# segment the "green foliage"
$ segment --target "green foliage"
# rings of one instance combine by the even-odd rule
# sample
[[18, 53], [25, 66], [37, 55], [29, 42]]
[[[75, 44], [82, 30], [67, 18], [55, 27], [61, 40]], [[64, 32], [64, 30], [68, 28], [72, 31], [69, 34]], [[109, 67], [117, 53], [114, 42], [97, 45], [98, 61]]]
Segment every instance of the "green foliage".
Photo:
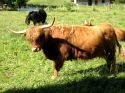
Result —
[[16, 7], [21, 8], [21, 6], [25, 6], [27, 1], [29, 0], [3, 0], [3, 2], [2, 0], [3, 4], [7, 4], [8, 6], [13, 8]]
[[125, 0], [115, 0], [115, 3], [125, 3]]
[[26, 2], [29, 0], [16, 0], [16, 4], [20, 9], [21, 7], [22, 6], [26, 6]]
[[71, 0], [29, 0], [28, 3], [29, 4], [38, 5], [42, 5], [55, 6], [61, 6], [66, 2], [71, 2]]

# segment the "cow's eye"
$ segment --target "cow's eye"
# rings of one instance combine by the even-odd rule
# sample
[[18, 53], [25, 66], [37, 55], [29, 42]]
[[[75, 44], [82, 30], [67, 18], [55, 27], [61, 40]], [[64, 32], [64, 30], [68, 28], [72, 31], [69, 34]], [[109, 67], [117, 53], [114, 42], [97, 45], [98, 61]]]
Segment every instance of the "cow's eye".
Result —
[[43, 33], [40, 37], [40, 39], [41, 41], [44, 37]]
[[43, 38], [44, 40], [44, 35], [40, 35], [42, 36], [38, 36], [40, 37], [36, 39], [37, 44], [38, 43], [42, 42]]

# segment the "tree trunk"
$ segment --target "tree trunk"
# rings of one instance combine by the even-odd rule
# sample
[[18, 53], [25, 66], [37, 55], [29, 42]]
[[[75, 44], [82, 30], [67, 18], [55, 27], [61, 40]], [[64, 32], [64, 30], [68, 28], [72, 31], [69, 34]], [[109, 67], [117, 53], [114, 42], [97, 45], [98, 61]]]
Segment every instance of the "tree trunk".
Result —
[[109, 0], [110, 4], [114, 3], [112, 2], [116, 0]]
[[98, 0], [95, 0], [95, 5], [99, 4], [98, 3]]
[[92, 4], [92, 0], [88, 0], [88, 5], [91, 6]]
[[105, 3], [105, 0], [102, 0], [102, 3]]

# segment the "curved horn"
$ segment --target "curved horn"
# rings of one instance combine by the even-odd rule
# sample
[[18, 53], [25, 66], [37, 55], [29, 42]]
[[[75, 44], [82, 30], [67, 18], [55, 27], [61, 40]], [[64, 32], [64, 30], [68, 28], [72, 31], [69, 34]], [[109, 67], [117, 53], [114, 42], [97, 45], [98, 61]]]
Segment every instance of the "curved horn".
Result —
[[47, 28], [53, 26], [53, 25], [55, 21], [55, 17], [54, 16], [53, 22], [51, 24], [45, 25], [43, 25], [39, 28]]
[[13, 30], [10, 31], [17, 34], [23, 34], [27, 31], [25, 30], [24, 30], [17, 32]]

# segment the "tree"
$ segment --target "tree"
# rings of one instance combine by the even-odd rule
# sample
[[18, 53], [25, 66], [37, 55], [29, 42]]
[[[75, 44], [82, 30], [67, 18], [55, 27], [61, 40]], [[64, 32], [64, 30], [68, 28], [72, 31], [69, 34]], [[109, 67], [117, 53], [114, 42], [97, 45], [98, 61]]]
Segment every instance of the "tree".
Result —
[[3, 4], [4, 2], [4, 0], [0, 0], [0, 3]]
[[16, 0], [16, 4], [18, 8], [21, 8], [21, 6], [26, 6], [26, 2], [29, 0]]
[[92, 4], [92, 0], [88, 0], [88, 5], [91, 6]]
[[26, 6], [26, 4], [28, 0], [0, 0], [1, 3], [4, 4], [8, 4], [6, 5], [12, 8], [16, 8], [15, 7], [21, 8], [21, 6]]
[[102, 3], [105, 3], [105, 0], [102, 0]]
[[98, 0], [95, 0], [95, 5], [99, 4], [98, 3]]

